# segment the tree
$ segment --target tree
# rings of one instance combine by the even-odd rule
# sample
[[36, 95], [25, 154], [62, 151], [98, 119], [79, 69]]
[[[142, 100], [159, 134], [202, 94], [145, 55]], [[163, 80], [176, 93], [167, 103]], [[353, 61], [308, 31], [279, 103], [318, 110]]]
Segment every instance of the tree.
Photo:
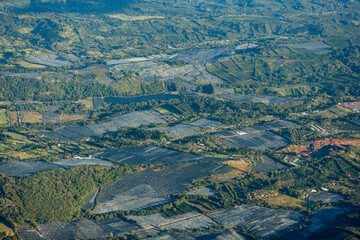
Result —
[[211, 84], [207, 84], [207, 85], [202, 86], [201, 91], [203, 93], [209, 94], [213, 94], [214, 92], [214, 88]]

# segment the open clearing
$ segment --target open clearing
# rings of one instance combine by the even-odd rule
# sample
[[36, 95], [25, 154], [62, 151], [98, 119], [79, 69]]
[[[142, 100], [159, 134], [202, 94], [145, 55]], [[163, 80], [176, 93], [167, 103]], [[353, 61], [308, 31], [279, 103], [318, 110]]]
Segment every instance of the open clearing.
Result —
[[267, 208], [249, 205], [241, 205], [236, 208], [232, 208], [212, 213], [207, 214], [210, 218], [223, 225], [226, 227], [231, 227], [238, 226], [246, 228], [250, 233], [260, 237], [264, 239], [269, 239], [273, 237], [279, 237], [294, 228], [295, 228], [301, 224], [301, 219], [304, 215], [300, 213], [294, 211], [280, 210], [275, 210]]
[[111, 162], [98, 159], [69, 159], [71, 160], [57, 161], [59, 162], [49, 163], [43, 161], [27, 162], [18, 161], [20, 162], [8, 162], [0, 164], [0, 172], [4, 173], [7, 177], [22, 177], [29, 176], [38, 172], [46, 171], [55, 169], [72, 167], [73, 166], [93, 165], [110, 166], [114, 166]]
[[234, 240], [246, 240], [247, 238], [242, 236], [237, 233], [232, 229], [227, 229], [225, 230], [215, 230], [204, 232], [179, 233], [172, 233], [152, 238], [145, 238], [148, 240], [194, 240], [207, 239], [212, 240], [210, 239], [219, 240], [227, 240], [225, 239]]
[[40, 240], [40, 239], [51, 240], [62, 240], [85, 239], [96, 239], [109, 238], [113, 235], [114, 236], [120, 236], [130, 232], [136, 231], [141, 228], [136, 225], [122, 220], [118, 218], [113, 219], [97, 221], [84, 220], [76, 222], [59, 222], [40, 224], [39, 227], [39, 235], [35, 230], [28, 228], [17, 228], [18, 231], [23, 239]]
[[96, 214], [116, 211], [139, 210], [150, 209], [155, 207], [173, 201], [168, 196], [172, 194], [188, 191], [188, 188], [185, 184], [195, 181], [214, 174], [222, 174], [228, 172], [231, 168], [213, 163], [198, 163], [194, 164], [174, 164], [167, 167], [161, 171], [157, 171], [150, 169], [128, 175], [117, 182], [101, 190], [97, 198], [97, 204], [93, 210]]
[[229, 131], [227, 132], [221, 132], [216, 134], [216, 136], [220, 137], [222, 142], [226, 145], [230, 147], [238, 148], [242, 148], [247, 147], [262, 151], [270, 149], [284, 146], [288, 145], [288, 141], [280, 136], [275, 134], [268, 131], [251, 133], [249, 134], [240, 135], [234, 132]]
[[317, 202], [332, 203], [337, 203], [343, 201], [345, 198], [342, 196], [338, 194], [330, 192], [326, 192], [322, 191], [320, 193], [312, 195], [309, 197], [309, 201], [312, 202]]
[[26, 123], [38, 123], [42, 122], [43, 118], [41, 114], [37, 112], [27, 111], [23, 111], [22, 114], [22, 121]]
[[202, 131], [203, 130], [205, 130], [217, 128], [224, 126], [221, 122], [205, 119], [204, 118], [188, 123], [182, 124], [178, 124], [171, 127], [165, 127], [149, 128], [148, 130], [154, 131], [156, 130], [169, 133], [166, 135], [171, 138], [178, 138], [193, 135]]
[[256, 165], [252, 167], [253, 172], [257, 172], [272, 171], [286, 168], [287, 167], [283, 165], [266, 156], [262, 156], [263, 160], [264, 160], [263, 162], [261, 161], [256, 162]]
[[0, 125], [6, 125], [8, 123], [7, 118], [7, 113], [6, 109], [0, 109]]
[[111, 118], [110, 121], [97, 124], [93, 125], [77, 127], [66, 127], [63, 129], [51, 132], [39, 132], [42, 134], [65, 141], [75, 141], [80, 140], [87, 137], [95, 137], [103, 134], [109, 132], [117, 131], [121, 128], [132, 127], [137, 127], [143, 125], [166, 123], [165, 116], [153, 110], [147, 111], [136, 111], [127, 113], [123, 115]]
[[194, 162], [197, 161], [223, 161], [224, 159], [217, 158], [205, 157], [198, 155], [171, 150], [163, 148], [156, 147], [150, 146], [145, 147], [125, 148], [124, 149], [110, 150], [102, 152], [96, 153], [96, 157], [103, 159], [107, 159], [118, 162], [124, 164], [146, 164], [144, 165], [167, 163]]
[[269, 198], [265, 200], [270, 206], [275, 207], [291, 207], [296, 208], [294, 207], [303, 208], [306, 204], [307, 203], [303, 200], [295, 198], [285, 195], [279, 195], [279, 196], [271, 198]]

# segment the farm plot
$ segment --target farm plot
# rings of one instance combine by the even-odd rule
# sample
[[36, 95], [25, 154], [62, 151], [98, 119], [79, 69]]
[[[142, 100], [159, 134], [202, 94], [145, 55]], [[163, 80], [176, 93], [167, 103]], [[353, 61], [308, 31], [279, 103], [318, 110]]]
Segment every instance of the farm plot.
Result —
[[165, 170], [157, 171], [150, 169], [128, 175], [112, 185], [101, 190], [97, 198], [98, 203], [92, 211], [97, 214], [115, 211], [140, 210], [148, 209], [173, 201], [168, 196], [172, 194], [184, 192], [188, 190], [186, 184], [213, 174], [221, 174], [230, 171], [228, 167], [214, 163], [199, 163], [191, 165], [183, 164], [176, 164], [168, 166]]
[[301, 223], [301, 219], [304, 215], [300, 213], [294, 211], [282, 210], [275, 210], [267, 208], [249, 205], [241, 205], [241, 206], [212, 213], [207, 214], [210, 218], [226, 227], [233, 227], [238, 226], [246, 228], [250, 233], [255, 235], [264, 239], [269, 239], [273, 237], [279, 237], [292, 229], [298, 227]]
[[152, 164], [171, 163], [189, 162], [200, 161], [220, 161], [225, 159], [220, 159], [207, 157], [176, 151], [150, 146], [146, 147], [139, 147], [120, 149], [114, 150], [110, 150], [96, 154], [96, 157], [104, 159], [108, 159], [124, 164], [144, 164], [148, 165]]
[[153, 95], [149, 95], [134, 97], [108, 97], [104, 98], [104, 102], [106, 103], [113, 104], [127, 104], [135, 102], [141, 102], [155, 99], [156, 100], [167, 100], [179, 98], [179, 96], [178, 95], [168, 94], [151, 94]]
[[249, 133], [263, 131], [275, 129], [286, 128], [295, 127], [300, 126], [297, 124], [289, 121], [285, 121], [281, 120], [282, 121], [279, 121], [263, 125], [252, 127], [247, 127], [240, 130], [247, 133]]
[[200, 195], [203, 196], [213, 196], [217, 194], [217, 192], [213, 189], [208, 187], [205, 187], [198, 189], [188, 192], [187, 195], [196, 196]]
[[42, 112], [41, 114], [43, 119], [43, 123], [58, 123], [62, 122], [60, 120], [60, 115], [54, 112]]
[[320, 193], [313, 195], [310, 196], [309, 199], [310, 202], [319, 202], [319, 201], [327, 203], [337, 203], [343, 201], [345, 198], [342, 196], [341, 195], [329, 192], [320, 192]]
[[0, 73], [0, 76], [7, 77], [11, 77], [28, 78], [36, 78], [42, 75], [43, 74], [47, 73], [46, 72], [36, 73], [17, 73], [7, 72], [3, 72], [5, 73]]
[[309, 227], [287, 236], [287, 239], [294, 239], [299, 240], [308, 239], [312, 234], [316, 232], [323, 227], [324, 227], [337, 217], [338, 215], [343, 214], [350, 211], [351, 210], [347, 208], [335, 207], [323, 207], [314, 211], [314, 216], [310, 219], [311, 223]]
[[43, 161], [29, 162], [8, 162], [0, 164], [0, 172], [4, 173], [6, 176], [13, 177], [20, 177], [29, 176], [38, 172], [46, 171], [56, 169], [68, 168], [74, 166], [82, 166], [87, 165], [91, 166], [95, 165], [108, 166], [114, 166], [111, 162], [99, 159], [93, 158], [91, 159], [87, 158], [82, 159], [71, 159], [52, 163], [48, 163]]
[[288, 143], [285, 139], [280, 136], [275, 134], [268, 131], [258, 132], [243, 135], [239, 135], [234, 132], [221, 132], [215, 135], [220, 137], [222, 142], [226, 145], [230, 147], [239, 148], [247, 147], [262, 151], [267, 150], [273, 148], [280, 147], [288, 145]]
[[216, 226], [216, 223], [215, 223], [205, 216], [198, 212], [193, 212], [171, 217], [166, 216], [164, 213], [159, 213], [151, 215], [145, 216], [129, 216], [128, 219], [134, 221], [143, 228], [148, 230], [137, 233], [138, 236], [142, 237], [152, 235], [156, 235], [162, 232], [172, 230], [189, 230], [194, 228], [197, 229], [207, 229]]
[[197, 126], [207, 129], [210, 129], [222, 127], [224, 126], [221, 122], [210, 120], [202, 118], [202, 119], [197, 120], [188, 124], [192, 125]]
[[332, 47], [329, 45], [321, 41], [316, 41], [314, 42], [309, 42], [293, 44], [281, 44], [278, 46], [285, 46], [293, 48], [301, 48], [306, 49], [313, 52], [324, 52], [332, 50]]
[[31, 239], [38, 240], [36, 239], [53, 240], [61, 240], [84, 239], [92, 239], [109, 238], [113, 235], [115, 236], [119, 236], [138, 230], [139, 228], [137, 225], [126, 222], [118, 218], [113, 219], [97, 221], [84, 220], [76, 222], [57, 222], [41, 224], [39, 226], [39, 234], [33, 230], [28, 228], [17, 228], [22, 238], [27, 240]]
[[66, 168], [74, 166], [83, 166], [85, 165], [90, 166], [94, 165], [107, 166], [114, 166], [114, 164], [108, 161], [103, 160], [95, 158], [85, 158], [81, 159], [72, 159], [55, 162], [53, 164]]
[[266, 156], [262, 156], [262, 157], [264, 161], [262, 162], [256, 162], [256, 165], [252, 167], [253, 172], [259, 172], [268, 171], [272, 171], [286, 168], [286, 166], [285, 166], [280, 163], [276, 162], [272, 159]]
[[66, 60], [54, 54], [41, 54], [43, 55], [33, 56], [28, 58], [27, 61], [29, 61], [29, 62], [43, 65], [51, 67], [55, 67], [68, 66], [72, 65], [72, 62]]
[[159, 65], [149, 69], [145, 69], [140, 72], [140, 78], [145, 81], [167, 81], [179, 78], [190, 82], [194, 82], [217, 83], [222, 83], [223, 81], [218, 77], [209, 73], [205, 70], [205, 66], [198, 64], [188, 64], [183, 66], [177, 67], [170, 67], [166, 65]]
[[47, 78], [47, 82], [51, 82], [55, 80], [58, 81], [64, 81], [62, 82], [72, 81], [74, 79], [74, 75], [73, 75], [69, 73], [64, 73], [60, 74], [55, 74]]
[[168, 59], [173, 58], [178, 55], [177, 54], [171, 55], [162, 54], [158, 55], [151, 55], [147, 57], [137, 57], [125, 59], [113, 60], [109, 60], [107, 63], [107, 65], [113, 65], [126, 64], [139, 62], [143, 62], [160, 59]]
[[227, 240], [225, 239], [234, 240], [244, 240], [248, 239], [244, 237], [235, 232], [233, 229], [228, 229], [224, 230], [214, 230], [206, 232], [202, 232], [182, 233], [172, 233], [152, 238], [145, 238], [148, 240], [194, 240], [198, 239], [198, 240], [202, 239], [215, 240]]
[[35, 162], [8, 162], [0, 164], [0, 172], [4, 173], [6, 176], [11, 177], [20, 177], [29, 176], [35, 173], [54, 169], [63, 168], [61, 167], [56, 165], [41, 161], [37, 161]]
[[261, 102], [267, 104], [279, 104], [292, 102], [303, 101], [302, 99], [285, 97], [268, 96], [264, 96], [244, 95], [239, 95], [225, 94], [221, 94], [217, 96], [223, 99], [238, 102], [246, 102], [250, 101]]
[[228, 57], [234, 54], [233, 50], [226, 48], [220, 48], [216, 49], [201, 49], [193, 51], [187, 52], [179, 53], [175, 58], [191, 62], [204, 62], [209, 61], [212, 63], [216, 62], [226, 57]]
[[201, 129], [200, 127], [188, 124], [180, 124], [170, 127], [162, 127], [152, 128], [148, 129], [153, 131], [156, 130], [169, 133], [167, 135], [172, 138], [177, 138], [192, 135], [201, 131]]
[[209, 129], [216, 128], [224, 126], [223, 124], [217, 121], [214, 121], [206, 119], [200, 119], [193, 122], [184, 124], [180, 124], [170, 127], [163, 127], [151, 128], [147, 130], [153, 130], [151, 131], [157, 130], [168, 133], [167, 135], [172, 138], [177, 138], [191, 135], [195, 134], [199, 132], [203, 129]]
[[155, 123], [166, 123], [165, 119], [164, 121], [165, 116], [153, 110], [147, 111], [136, 111], [132, 112], [116, 117], [110, 119], [110, 121], [89, 126], [85, 127], [84, 126], [78, 127], [66, 127], [63, 129], [52, 132], [40, 132], [40, 133], [65, 141], [77, 141], [87, 137], [93, 137], [101, 135], [107, 132], [116, 131], [120, 128], [131, 127], [137, 127], [143, 125], [147, 125]]

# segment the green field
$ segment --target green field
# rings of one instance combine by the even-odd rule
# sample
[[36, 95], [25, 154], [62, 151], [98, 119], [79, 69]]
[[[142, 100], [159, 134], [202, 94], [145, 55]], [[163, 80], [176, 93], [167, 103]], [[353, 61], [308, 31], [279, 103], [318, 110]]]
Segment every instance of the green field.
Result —
[[6, 125], [8, 123], [7, 118], [7, 111], [4, 109], [0, 109], [0, 125]]

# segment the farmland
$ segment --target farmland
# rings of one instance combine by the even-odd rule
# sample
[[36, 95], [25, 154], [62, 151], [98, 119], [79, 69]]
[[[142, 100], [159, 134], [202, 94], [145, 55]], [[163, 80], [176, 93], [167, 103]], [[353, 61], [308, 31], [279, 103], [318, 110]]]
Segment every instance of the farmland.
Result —
[[360, 71], [360, 1], [310, 0], [230, 0], [222, 1], [166, 0], [91, 0], [1, 0], [0, 8], [0, 239], [221, 239], [359, 239], [360, 227], [360, 124]]
[[110, 186], [101, 190], [97, 198], [98, 205], [95, 206], [94, 213], [103, 213], [115, 211], [137, 210], [150, 209], [160, 205], [162, 205], [173, 200], [168, 198], [169, 195], [177, 193], [181, 193], [187, 190], [186, 184], [199, 179], [215, 174], [222, 174], [228, 172], [230, 168], [213, 163], [196, 163], [191, 165], [185, 164], [173, 164], [161, 171], [155, 171], [150, 169], [129, 175]]

